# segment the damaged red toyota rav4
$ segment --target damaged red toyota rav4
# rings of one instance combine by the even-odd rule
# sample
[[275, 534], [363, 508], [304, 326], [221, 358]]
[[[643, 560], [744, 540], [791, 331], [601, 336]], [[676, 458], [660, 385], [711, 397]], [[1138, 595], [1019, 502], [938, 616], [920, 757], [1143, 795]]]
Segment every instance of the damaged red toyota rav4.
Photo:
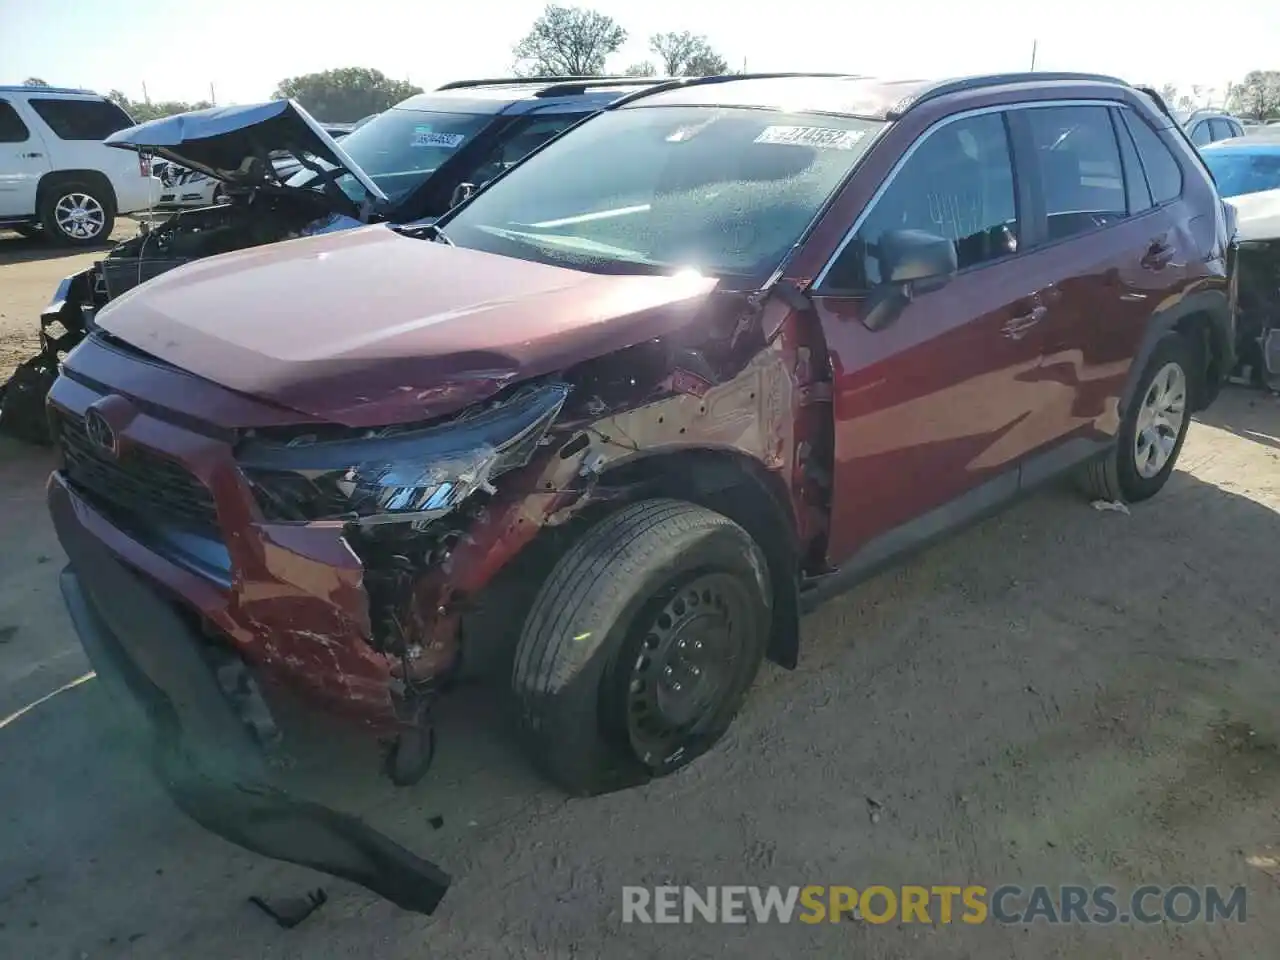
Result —
[[166, 767], [166, 782], [191, 815], [247, 847], [351, 877], [413, 909], [435, 904], [396, 885], [422, 861], [338, 814], [272, 794], [274, 824], [293, 817], [357, 840], [329, 855], [263, 827], [264, 817], [222, 794], [210, 804], [215, 754], [239, 783], [260, 775], [244, 757], [277, 738], [271, 692], [284, 686], [398, 739], [389, 765], [397, 781], [415, 780], [430, 758], [432, 702], [465, 674], [507, 683], [533, 760], [570, 793], [597, 793], [670, 773], [705, 752], [728, 728], [764, 658], [796, 665], [801, 610], [909, 550], [1071, 470], [1098, 496], [1139, 502], [1168, 480], [1193, 412], [1211, 402], [1232, 362], [1228, 215], [1196, 153], [1153, 95], [1104, 76], [1034, 73], [931, 83], [887, 83], [851, 77], [780, 75], [676, 81], [636, 92], [558, 137], [432, 225], [376, 226], [213, 257], [160, 276], [113, 301], [66, 363], [49, 403], [64, 462], [49, 483], [49, 505], [70, 561], [62, 585], [84, 643], [99, 670], [123, 678], [197, 777]]

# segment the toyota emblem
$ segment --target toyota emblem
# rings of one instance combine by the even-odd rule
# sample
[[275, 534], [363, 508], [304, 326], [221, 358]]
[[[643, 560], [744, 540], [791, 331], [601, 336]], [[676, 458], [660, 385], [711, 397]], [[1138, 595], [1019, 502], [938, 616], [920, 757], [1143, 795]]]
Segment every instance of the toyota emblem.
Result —
[[92, 445], [101, 451], [113, 457], [117, 455], [118, 449], [115, 431], [99, 411], [91, 409], [86, 414], [84, 424], [87, 438]]

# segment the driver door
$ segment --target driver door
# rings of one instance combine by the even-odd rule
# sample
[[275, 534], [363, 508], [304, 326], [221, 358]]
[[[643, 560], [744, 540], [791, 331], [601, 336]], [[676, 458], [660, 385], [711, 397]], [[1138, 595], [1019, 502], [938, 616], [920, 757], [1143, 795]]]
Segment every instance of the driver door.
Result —
[[[1018, 486], [1018, 465], [1028, 453], [1056, 440], [1062, 428], [1054, 407], [1070, 403], [1070, 389], [1040, 378], [1046, 324], [1058, 302], [1052, 265], [1044, 254], [1018, 252], [1024, 231], [1018, 212], [1030, 202], [1019, 194], [1005, 114], [985, 113], [944, 119], [923, 133], [878, 192], [814, 287], [813, 298], [830, 353], [833, 371], [834, 483], [829, 559], [836, 566], [870, 566], [1014, 495]], [[873, 330], [866, 324], [869, 308], [881, 292], [879, 241], [892, 230], [918, 230], [953, 241], [959, 270], [946, 286], [910, 298], [885, 327]]]

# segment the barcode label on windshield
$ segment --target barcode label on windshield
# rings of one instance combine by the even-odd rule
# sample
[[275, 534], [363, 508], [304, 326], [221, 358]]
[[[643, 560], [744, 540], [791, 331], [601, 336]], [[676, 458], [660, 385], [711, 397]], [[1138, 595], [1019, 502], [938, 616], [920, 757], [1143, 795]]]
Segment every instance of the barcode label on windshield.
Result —
[[826, 149], [848, 150], [853, 149], [864, 136], [864, 131], [829, 128], [785, 125], [767, 126], [756, 138], [754, 142], [761, 143], [802, 145]]
[[459, 146], [465, 138], [463, 134], [434, 132], [426, 128], [416, 128], [412, 143], [413, 147], [440, 147], [448, 149], [453, 149]]

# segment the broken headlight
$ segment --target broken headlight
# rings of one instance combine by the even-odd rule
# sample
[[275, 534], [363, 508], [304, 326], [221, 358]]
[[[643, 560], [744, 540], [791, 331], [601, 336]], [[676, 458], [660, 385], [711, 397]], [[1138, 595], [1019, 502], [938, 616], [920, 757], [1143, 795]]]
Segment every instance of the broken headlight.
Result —
[[445, 515], [479, 490], [492, 492], [492, 481], [503, 473], [527, 464], [566, 400], [570, 387], [559, 382], [522, 388], [506, 399], [465, 413], [446, 422], [428, 427], [388, 428], [330, 440], [307, 434], [283, 441], [251, 436], [237, 452], [237, 461], [268, 521], [350, 520], [366, 524], [411, 521], [426, 522]]

